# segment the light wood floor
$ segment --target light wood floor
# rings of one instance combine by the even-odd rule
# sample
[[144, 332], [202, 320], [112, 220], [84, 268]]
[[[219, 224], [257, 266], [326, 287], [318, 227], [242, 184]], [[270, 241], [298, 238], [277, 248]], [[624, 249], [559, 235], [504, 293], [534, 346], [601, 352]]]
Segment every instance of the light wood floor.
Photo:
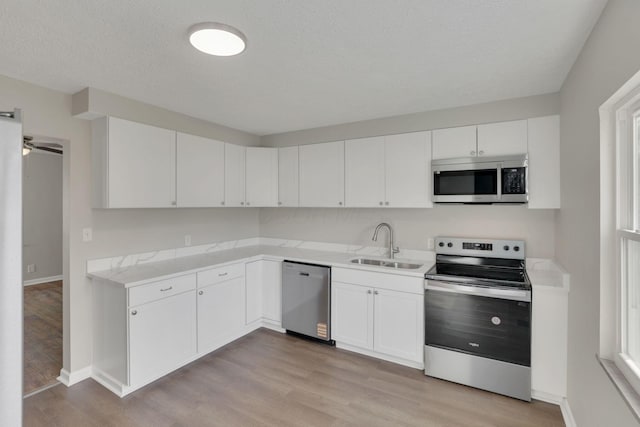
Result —
[[55, 383], [62, 367], [62, 281], [58, 281], [37, 285], [24, 287], [24, 395], [48, 385]]
[[70, 388], [60, 385], [24, 399], [25, 426], [342, 426], [564, 426], [558, 406], [538, 402], [528, 403], [424, 376], [421, 371], [396, 365], [271, 331], [259, 330], [121, 399], [92, 380], [87, 380]]

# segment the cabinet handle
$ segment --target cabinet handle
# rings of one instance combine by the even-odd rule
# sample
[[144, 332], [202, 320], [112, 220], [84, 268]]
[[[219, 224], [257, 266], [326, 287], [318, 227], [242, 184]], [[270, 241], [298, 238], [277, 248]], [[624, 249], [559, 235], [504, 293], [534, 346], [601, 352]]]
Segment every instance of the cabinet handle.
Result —
[[378, 290], [374, 291], [374, 295], [378, 295], [380, 293], [377, 291]]
[[172, 201], [171, 204], [172, 206], [176, 206], [177, 204], [177, 202], [176, 201]]
[[383, 203], [382, 200], [381, 202], [380, 200], [379, 205], [381, 205], [382, 207]]
[[203, 291], [199, 291], [198, 295], [199, 293], [199, 295], [203, 295]]
[[246, 205], [249, 206], [250, 204], [251, 203], [247, 202]]
[[282, 202], [278, 202], [278, 205], [282, 205]]
[[389, 204], [388, 200], [386, 203], [385, 201], [385, 205], [388, 206]]
[[476, 155], [476, 151], [471, 151], [470, 154], [472, 155]]
[[162, 292], [168, 291], [172, 289], [172, 286], [170, 286], [170, 287], [162, 289], [159, 290]]
[[367, 290], [367, 294], [372, 294], [372, 291], [371, 290]]
[[340, 201], [340, 202], [337, 203], [341, 206], [342, 204], [343, 206], [343, 202]]
[[224, 200], [223, 202], [222, 200], [220, 204], [224, 206], [225, 204]]
[[482, 150], [480, 150], [478, 154], [480, 155], [484, 155], [484, 151]]
[[137, 311], [137, 310], [133, 310], [131, 313], [131, 315], [135, 316], [135, 314], [136, 316], [138, 312]]
[[218, 276], [221, 277], [228, 275], [228, 272], [223, 272], [225, 273], [219, 273]]
[[240, 205], [244, 205], [244, 202], [240, 202]]

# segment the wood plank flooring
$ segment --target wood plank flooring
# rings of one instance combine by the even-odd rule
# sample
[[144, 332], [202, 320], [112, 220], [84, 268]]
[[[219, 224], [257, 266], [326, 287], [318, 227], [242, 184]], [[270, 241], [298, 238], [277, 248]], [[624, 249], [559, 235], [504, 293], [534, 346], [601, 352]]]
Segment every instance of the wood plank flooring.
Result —
[[116, 396], [91, 379], [68, 388], [60, 384], [24, 400], [24, 426], [371, 426], [564, 426], [559, 406], [538, 402], [529, 403], [424, 376], [422, 372], [272, 331], [260, 329], [230, 344], [122, 399]]
[[24, 394], [28, 394], [45, 386], [56, 383], [56, 379], [59, 375], [62, 364], [62, 280], [38, 285], [24, 287]]

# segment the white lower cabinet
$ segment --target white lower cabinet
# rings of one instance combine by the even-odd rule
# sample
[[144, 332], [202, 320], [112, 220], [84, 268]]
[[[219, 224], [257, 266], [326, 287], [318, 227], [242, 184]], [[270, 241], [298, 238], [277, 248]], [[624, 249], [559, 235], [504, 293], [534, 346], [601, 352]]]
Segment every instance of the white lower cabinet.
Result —
[[[352, 271], [342, 275], [342, 269], [333, 269], [332, 294], [332, 337], [338, 345], [356, 351], [360, 348], [365, 353], [412, 367], [423, 368], [423, 322], [424, 304], [421, 278], [400, 277], [388, 274], [364, 272], [360, 273]], [[347, 280], [351, 283], [337, 280]]]
[[277, 328], [281, 328], [281, 290], [282, 262], [270, 260], [258, 260], [246, 263], [246, 318], [245, 320], [247, 325], [261, 321], [263, 325]]
[[171, 371], [196, 355], [196, 326], [194, 289], [184, 293], [134, 307], [129, 308], [129, 385], [143, 384]]
[[230, 342], [244, 334], [245, 318], [245, 294], [244, 277], [239, 277], [203, 287], [199, 285], [197, 301], [198, 347], [198, 353], [208, 353]]

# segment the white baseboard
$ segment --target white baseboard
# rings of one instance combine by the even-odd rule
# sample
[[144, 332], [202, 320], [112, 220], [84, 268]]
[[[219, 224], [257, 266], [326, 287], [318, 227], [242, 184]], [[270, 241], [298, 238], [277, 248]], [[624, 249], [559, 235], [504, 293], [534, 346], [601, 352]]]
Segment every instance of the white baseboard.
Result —
[[52, 282], [56, 281], [63, 280], [63, 275], [56, 275], [58, 276], [53, 276], [34, 279], [28, 280], [23, 281], [23, 285], [26, 286], [30, 286], [35, 285]]
[[562, 396], [553, 394], [546, 392], [540, 391], [533, 389], [532, 392], [532, 398], [537, 400], [558, 405], [561, 405], [563, 400], [566, 399]]
[[354, 352], [378, 359], [386, 360], [387, 361], [402, 365], [416, 369], [424, 370], [424, 362], [418, 362], [390, 356], [384, 354], [350, 345], [338, 342], [336, 342], [336, 348]]
[[563, 397], [560, 407], [562, 414], [566, 427], [577, 427], [577, 425], [571, 410], [567, 399]]
[[63, 384], [69, 387], [91, 377], [92, 373], [92, 368], [93, 367], [89, 366], [82, 369], [71, 372], [61, 368], [60, 375], [57, 379], [59, 381]]

